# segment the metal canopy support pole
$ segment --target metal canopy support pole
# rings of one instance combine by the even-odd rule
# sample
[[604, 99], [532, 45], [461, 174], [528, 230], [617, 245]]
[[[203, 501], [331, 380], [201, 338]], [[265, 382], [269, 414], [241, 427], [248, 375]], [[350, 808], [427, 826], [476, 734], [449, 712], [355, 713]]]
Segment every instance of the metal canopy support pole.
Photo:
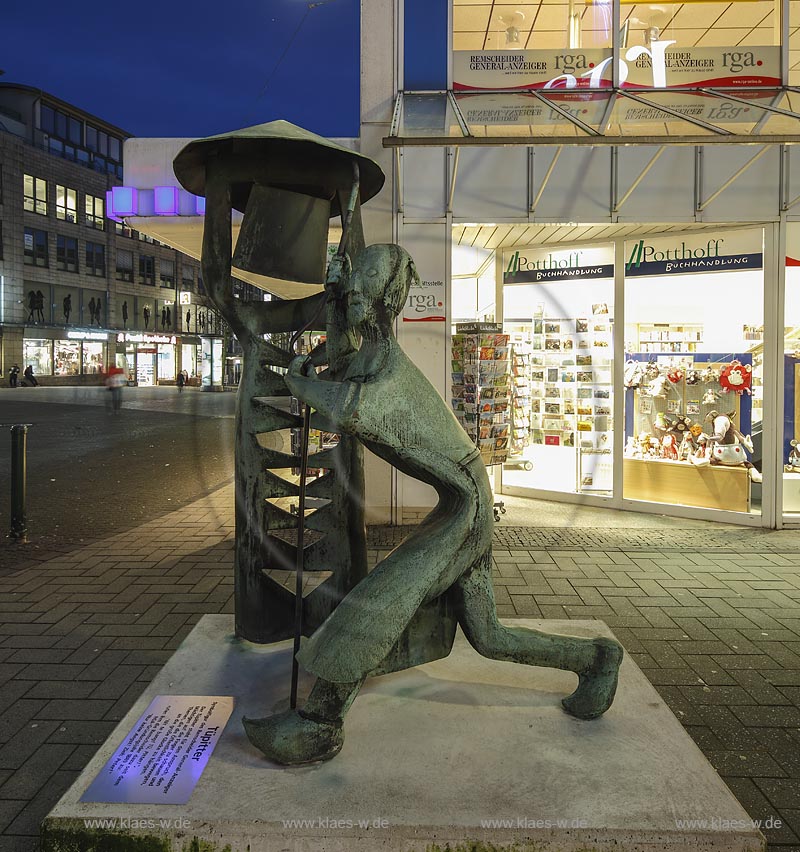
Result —
[[656, 152], [623, 196], [617, 202], [613, 211], [616, 214], [636, 189], [666, 149], [666, 146], [661, 146]]
[[701, 197], [697, 210], [701, 212], [729, 187], [762, 156], [769, 150], [768, 146], [763, 146], [761, 150], [752, 157], [738, 170], [715, 192], [708, 198], [704, 200]]
[[531, 213], [535, 213], [536, 208], [548, 183], [550, 177], [554, 169], [563, 150], [563, 146], [558, 146], [550, 165], [545, 174], [541, 185], [531, 205]]
[[402, 214], [403, 212], [403, 189], [402, 166], [402, 148], [395, 148], [395, 177], [396, 187], [397, 213]]
[[452, 90], [447, 92], [448, 101], [450, 104], [460, 128], [463, 136], [466, 137], [470, 137], [473, 135], [470, 131], [469, 127], [462, 114]]
[[403, 92], [398, 92], [394, 107], [392, 119], [390, 127], [390, 136], [397, 136], [399, 131], [400, 122], [401, 118], [404, 94]]
[[450, 176], [447, 207], [446, 214], [451, 215], [453, 211], [453, 203], [456, 186], [458, 171], [460, 148], [456, 147], [454, 150], [452, 147], [447, 150], [448, 163], [450, 164]]

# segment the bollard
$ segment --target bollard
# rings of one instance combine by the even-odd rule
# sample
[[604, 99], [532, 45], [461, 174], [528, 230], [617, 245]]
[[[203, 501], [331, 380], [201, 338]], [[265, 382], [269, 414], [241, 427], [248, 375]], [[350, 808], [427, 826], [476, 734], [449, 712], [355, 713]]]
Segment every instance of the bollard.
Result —
[[27, 543], [26, 492], [26, 454], [27, 432], [29, 424], [13, 424], [11, 428], [11, 525], [9, 538], [21, 543]]

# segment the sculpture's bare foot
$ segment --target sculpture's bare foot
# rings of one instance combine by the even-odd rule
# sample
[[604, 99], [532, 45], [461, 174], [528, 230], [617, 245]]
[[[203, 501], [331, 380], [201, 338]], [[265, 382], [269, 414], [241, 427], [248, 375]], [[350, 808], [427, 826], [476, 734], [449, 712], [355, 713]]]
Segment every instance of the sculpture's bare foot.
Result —
[[623, 649], [616, 641], [605, 638], [594, 639], [595, 654], [594, 661], [588, 669], [579, 673], [579, 684], [575, 692], [562, 700], [562, 705], [566, 711], [577, 718], [589, 720], [601, 716], [611, 705], [617, 688], [618, 674], [623, 655]]
[[250, 742], [272, 761], [285, 765], [296, 765], [327, 760], [335, 756], [341, 750], [344, 740], [343, 725], [307, 718], [295, 710], [289, 710], [260, 720], [243, 718], [242, 722]]

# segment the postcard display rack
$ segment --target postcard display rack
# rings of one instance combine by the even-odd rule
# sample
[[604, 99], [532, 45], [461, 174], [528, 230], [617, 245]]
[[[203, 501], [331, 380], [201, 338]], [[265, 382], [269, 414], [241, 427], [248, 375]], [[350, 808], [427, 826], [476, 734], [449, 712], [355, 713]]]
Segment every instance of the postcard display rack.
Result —
[[534, 444], [575, 448], [576, 492], [610, 492], [612, 488], [611, 442], [613, 393], [611, 356], [612, 350], [612, 328], [608, 305], [593, 305], [585, 317], [547, 317], [541, 309], [534, 315], [530, 380], [531, 402], [531, 436]]
[[[457, 324], [456, 333], [452, 339], [452, 406], [458, 420], [480, 451], [483, 462], [486, 466], [502, 464], [508, 459], [510, 436], [510, 403], [509, 338], [497, 324], [481, 323], [477, 324]], [[495, 501], [495, 518], [499, 520], [499, 514], [505, 512], [503, 501]]]

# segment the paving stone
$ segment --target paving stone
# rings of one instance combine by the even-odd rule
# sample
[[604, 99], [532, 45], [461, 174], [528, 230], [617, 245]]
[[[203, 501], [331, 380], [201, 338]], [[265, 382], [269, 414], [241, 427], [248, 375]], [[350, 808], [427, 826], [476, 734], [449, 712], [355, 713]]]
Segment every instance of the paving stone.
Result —
[[48, 743], [43, 745], [27, 759], [22, 768], [15, 772], [0, 788], [0, 799], [32, 799], [74, 751], [74, 746], [66, 744], [56, 744]]

